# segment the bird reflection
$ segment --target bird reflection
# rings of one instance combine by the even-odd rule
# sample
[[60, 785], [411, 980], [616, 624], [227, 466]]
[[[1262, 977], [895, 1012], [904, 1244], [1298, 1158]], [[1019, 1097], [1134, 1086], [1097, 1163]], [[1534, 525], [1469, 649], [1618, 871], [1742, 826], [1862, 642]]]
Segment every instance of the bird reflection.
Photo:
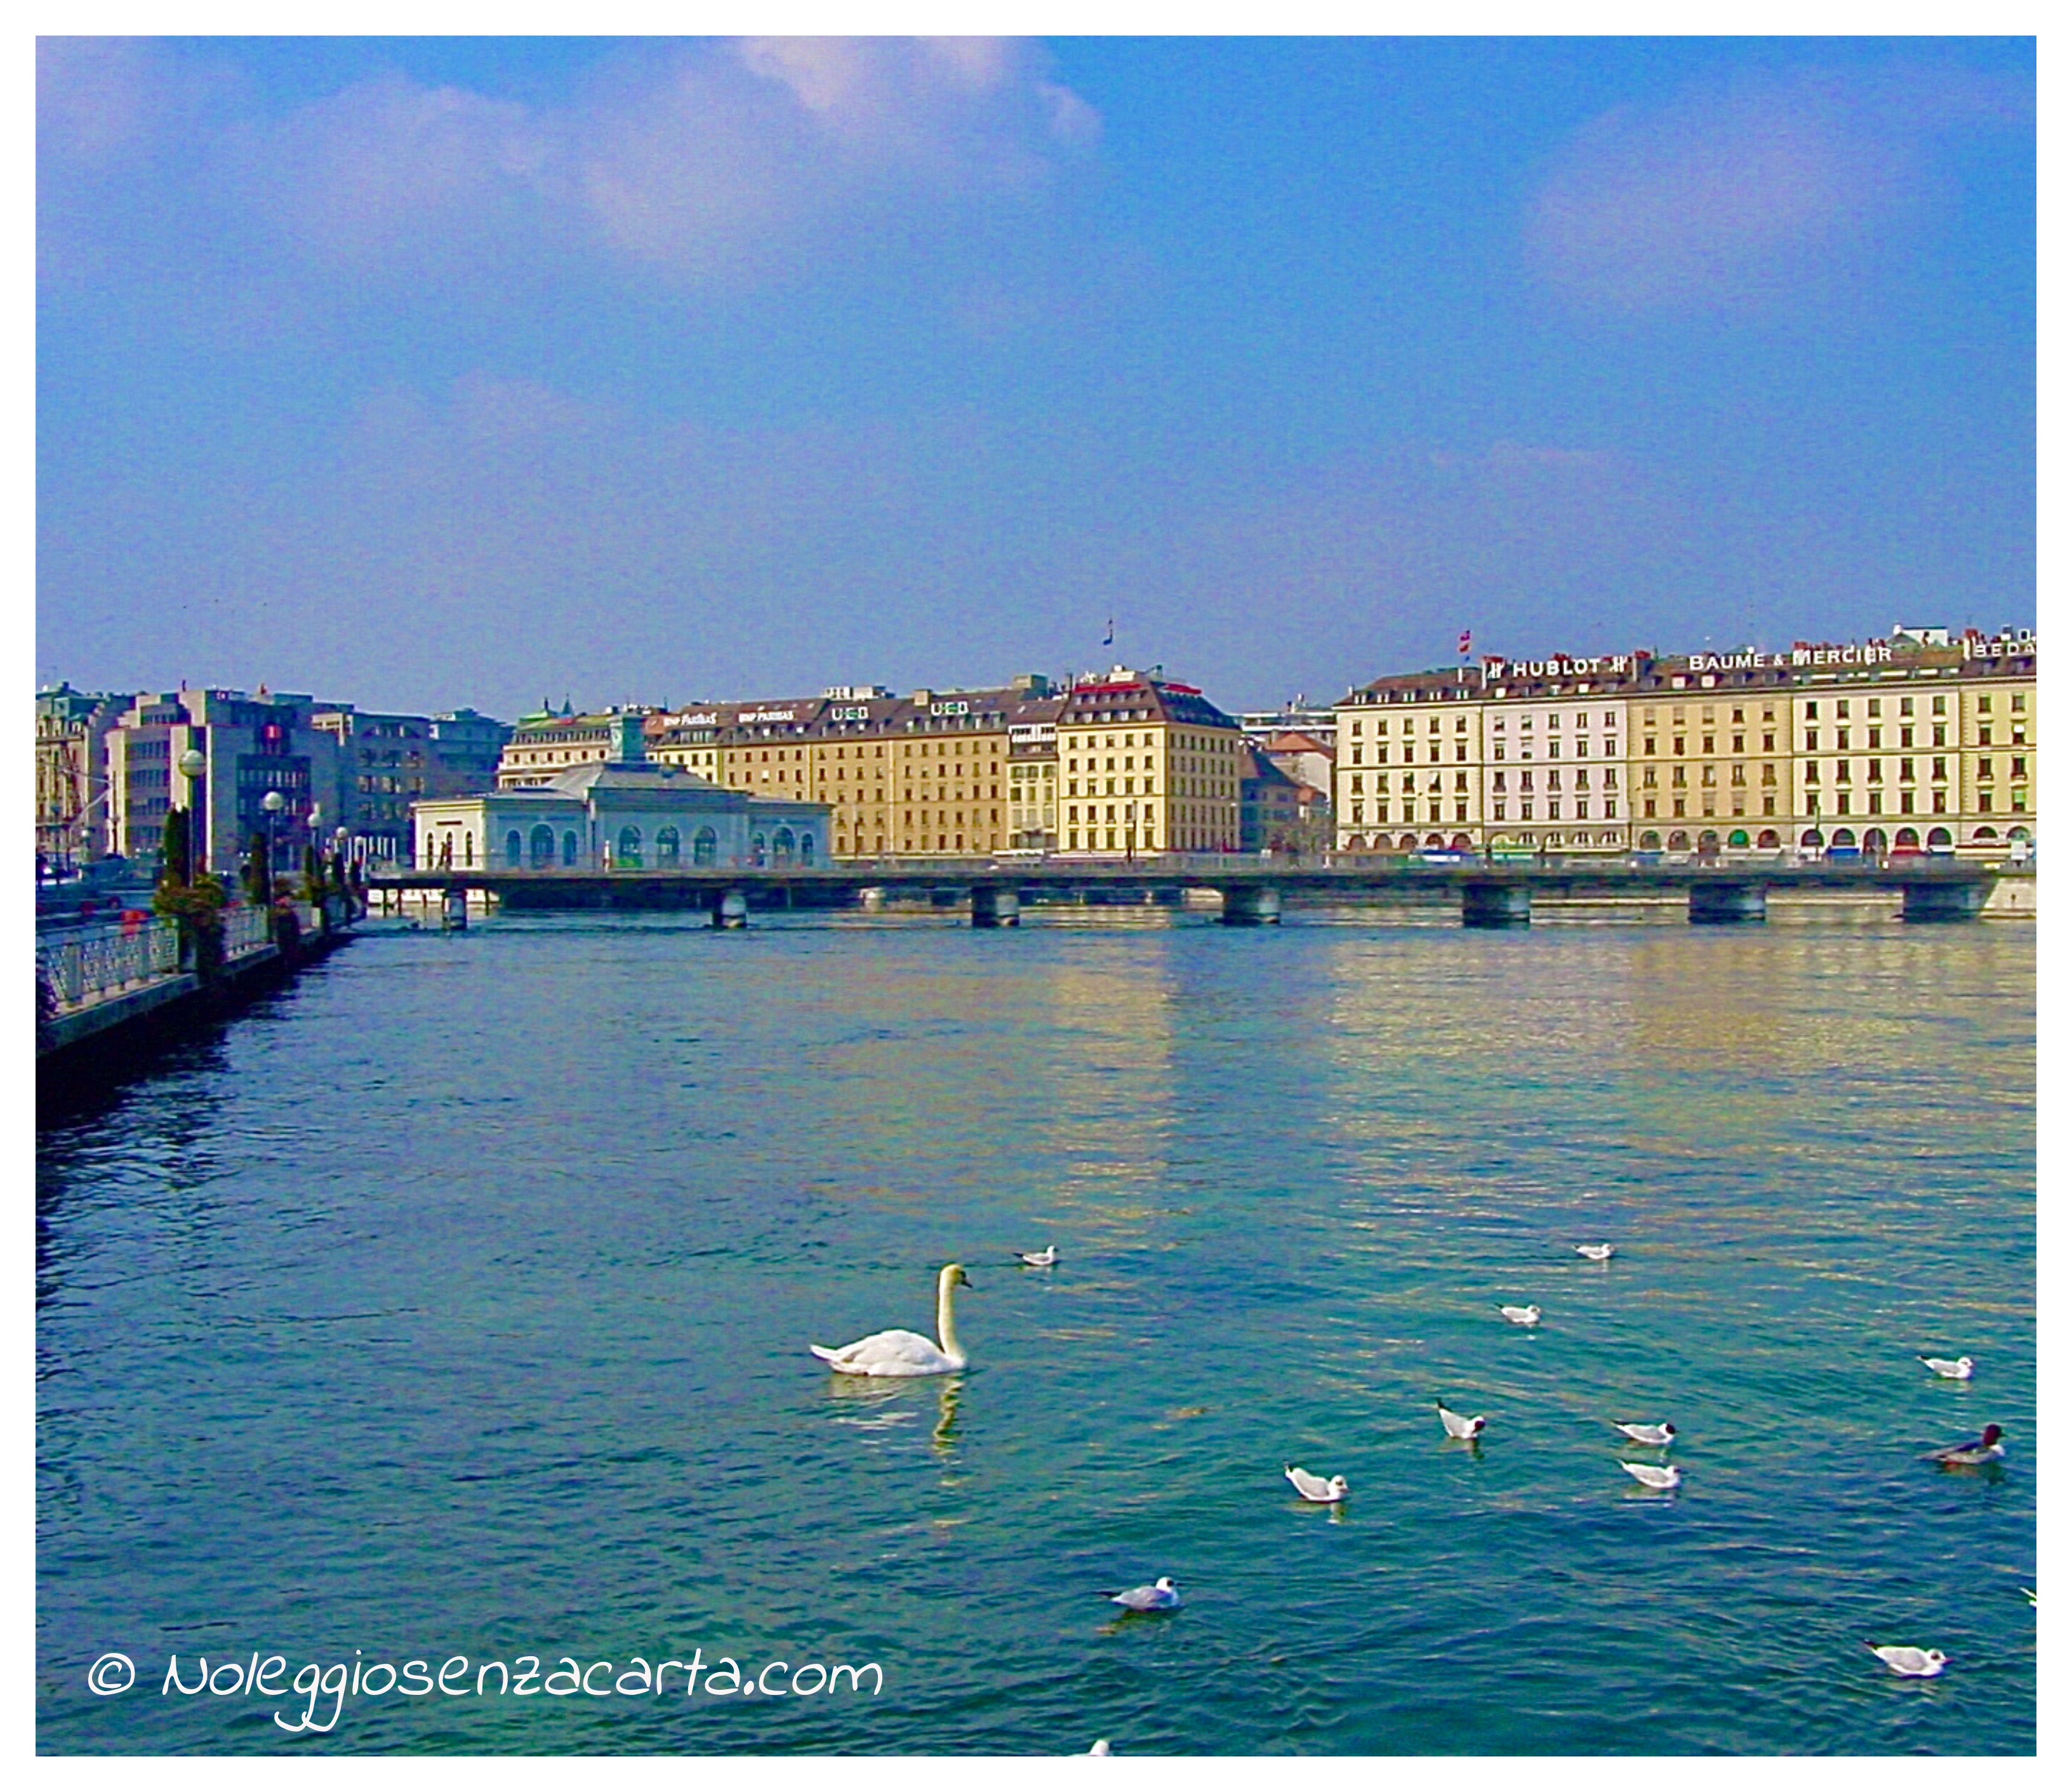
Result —
[[955, 1375], [938, 1379], [939, 1416], [932, 1432], [931, 1443], [939, 1452], [948, 1452], [954, 1445], [961, 1390], [961, 1378]]

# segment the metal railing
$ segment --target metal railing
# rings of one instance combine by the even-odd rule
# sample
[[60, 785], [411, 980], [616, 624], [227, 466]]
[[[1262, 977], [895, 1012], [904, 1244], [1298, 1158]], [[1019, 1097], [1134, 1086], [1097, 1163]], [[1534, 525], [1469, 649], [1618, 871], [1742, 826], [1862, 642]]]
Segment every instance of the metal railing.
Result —
[[223, 911], [223, 956], [226, 964], [273, 945], [268, 910], [255, 905], [228, 908]]
[[179, 975], [181, 968], [179, 927], [171, 919], [155, 917], [116, 928], [68, 930], [64, 935], [38, 940], [38, 968], [60, 1012], [76, 1010], [123, 992]]

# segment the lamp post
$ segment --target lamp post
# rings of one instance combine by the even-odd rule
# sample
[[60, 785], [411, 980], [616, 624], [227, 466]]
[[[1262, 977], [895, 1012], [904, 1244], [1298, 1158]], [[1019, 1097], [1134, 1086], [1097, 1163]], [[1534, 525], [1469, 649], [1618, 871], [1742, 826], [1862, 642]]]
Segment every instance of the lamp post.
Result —
[[266, 819], [266, 871], [268, 885], [265, 899], [270, 904], [273, 896], [272, 881], [276, 873], [276, 856], [275, 829], [276, 820], [286, 806], [286, 799], [279, 790], [269, 790], [262, 798], [261, 806]]
[[[187, 782], [187, 807], [189, 816], [191, 839], [196, 837], [195, 822], [200, 813], [197, 796], [197, 785], [208, 764], [206, 754], [191, 745], [179, 756], [178, 765]], [[199, 855], [199, 869], [205, 871], [208, 869], [207, 852], [204, 850]]]

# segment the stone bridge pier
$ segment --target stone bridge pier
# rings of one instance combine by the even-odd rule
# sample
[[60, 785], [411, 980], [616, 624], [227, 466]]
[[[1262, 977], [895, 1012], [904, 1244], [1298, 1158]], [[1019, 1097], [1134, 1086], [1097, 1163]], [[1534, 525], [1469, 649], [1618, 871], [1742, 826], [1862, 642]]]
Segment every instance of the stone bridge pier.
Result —
[[1753, 882], [1708, 882], [1692, 884], [1688, 896], [1688, 921], [1694, 925], [1715, 925], [1765, 923], [1766, 917], [1766, 902], [1764, 886]]
[[971, 892], [971, 924], [976, 928], [1015, 927], [1019, 926], [1019, 892], [1014, 888], [995, 886], [976, 886]]
[[1247, 884], [1223, 886], [1219, 892], [1223, 903], [1220, 919], [1223, 924], [1235, 926], [1278, 925], [1281, 918], [1281, 899], [1279, 890], [1266, 885]]

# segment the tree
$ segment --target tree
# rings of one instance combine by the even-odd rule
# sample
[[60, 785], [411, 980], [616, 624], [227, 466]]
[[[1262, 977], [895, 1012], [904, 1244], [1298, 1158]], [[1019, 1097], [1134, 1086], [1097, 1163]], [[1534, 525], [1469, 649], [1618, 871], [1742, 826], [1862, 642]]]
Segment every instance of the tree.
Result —
[[166, 816], [162, 841], [159, 887], [185, 887], [191, 882], [190, 819], [187, 811], [177, 807], [169, 809]]
[[271, 880], [267, 841], [263, 834], [256, 832], [250, 837], [243, 870], [243, 885], [248, 900], [263, 906], [270, 902]]

